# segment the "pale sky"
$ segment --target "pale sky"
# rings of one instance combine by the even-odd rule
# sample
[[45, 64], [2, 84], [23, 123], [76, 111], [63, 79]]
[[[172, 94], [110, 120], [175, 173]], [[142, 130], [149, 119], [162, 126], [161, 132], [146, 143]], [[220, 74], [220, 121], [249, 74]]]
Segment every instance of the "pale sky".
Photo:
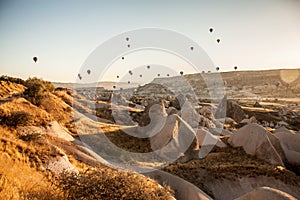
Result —
[[[203, 48], [215, 65], [220, 67], [220, 71], [231, 71], [235, 65], [240, 70], [268, 69], [283, 68], [300, 68], [300, 0], [197, 0], [193, 1], [173, 0], [164, 1], [160, 0], [143, 1], [139, 0], [120, 1], [48, 0], [0, 0], [0, 63], [1, 75], [20, 77], [26, 79], [30, 76], [37, 76], [51, 81], [74, 82], [84, 62], [93, 50], [104, 42], [121, 33], [146, 27], [154, 27], [176, 31], [190, 38]], [[32, 59], [36, 55], [39, 59], [39, 63], [34, 63]], [[208, 31], [209, 27], [215, 28], [213, 34]], [[221, 39], [220, 43], [215, 42], [217, 38]]]

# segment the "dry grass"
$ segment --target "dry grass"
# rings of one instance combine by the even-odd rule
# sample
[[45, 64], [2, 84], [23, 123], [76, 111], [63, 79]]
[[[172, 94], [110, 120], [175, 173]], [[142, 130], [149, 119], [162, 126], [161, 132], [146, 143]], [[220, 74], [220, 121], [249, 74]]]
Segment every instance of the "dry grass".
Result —
[[73, 116], [72, 115], [72, 108], [68, 105], [62, 100], [58, 97], [52, 94], [48, 94], [47, 98], [42, 99], [39, 107], [47, 112], [57, 121], [61, 124], [64, 125], [72, 121]]
[[36, 146], [31, 143], [27, 143], [20, 140], [19, 141], [14, 131], [7, 128], [0, 127], [0, 134], [1, 132], [0, 142], [0, 199], [61, 199], [61, 192], [58, 190], [54, 190], [51, 183], [46, 175], [38, 170], [42, 165], [42, 161], [41, 156], [47, 154], [46, 148]]
[[58, 185], [64, 192], [64, 199], [105, 199], [110, 200], [117, 199], [115, 200], [124, 199], [145, 199], [149, 200], [160, 199], [165, 200], [170, 199], [170, 192], [173, 192], [168, 188], [164, 188], [158, 186], [157, 182], [147, 178], [135, 173], [129, 172], [120, 171], [115, 169], [105, 168], [91, 168], [83, 172], [78, 175], [74, 174], [64, 174], [60, 177]]
[[28, 124], [26, 125], [33, 125], [40, 126], [40, 125], [44, 126], [48, 124], [50, 122], [54, 120], [54, 118], [48, 113], [44, 110], [32, 104], [24, 98], [19, 97], [11, 100], [12, 101], [7, 101], [0, 104], [0, 111], [1, 117], [5, 115], [7, 116], [11, 114], [19, 111], [23, 111], [30, 114], [31, 115], [33, 120]]
[[3, 99], [11, 96], [14, 95], [22, 94], [24, 92], [25, 88], [26, 87], [20, 84], [10, 82], [6, 81], [0, 80], [0, 99]]

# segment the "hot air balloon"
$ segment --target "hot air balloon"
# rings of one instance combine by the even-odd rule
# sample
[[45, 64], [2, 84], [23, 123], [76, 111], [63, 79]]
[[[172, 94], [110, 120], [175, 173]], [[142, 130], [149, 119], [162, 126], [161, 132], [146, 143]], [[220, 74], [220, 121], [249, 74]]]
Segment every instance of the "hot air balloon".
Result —
[[220, 39], [217, 39], [217, 43], [220, 43]]
[[89, 70], [88, 68], [87, 73], [90, 74], [91, 72], [90, 68]]
[[128, 84], [130, 84], [130, 81], [128, 81]]
[[237, 66], [236, 67], [235, 65], [234, 70], [237, 70]]
[[209, 31], [212, 32], [213, 32], [213, 28], [210, 28]]
[[119, 78], [119, 75], [117, 75], [117, 78]]
[[138, 75], [141, 77], [142, 77], [142, 74]]
[[133, 73], [130, 69], [129, 71], [129, 74], [132, 75], [133, 75]]
[[183, 75], [183, 71], [180, 71], [180, 75]]
[[193, 52], [194, 48], [194, 47], [190, 47], [190, 48]]
[[148, 64], [147, 69], [150, 69], [150, 65], [149, 66]]
[[36, 63], [38, 59], [37, 57], [33, 57], [34, 62]]
[[169, 74], [166, 75], [169, 77]]
[[160, 74], [157, 74], [158, 77], [160, 77]]
[[128, 44], [127, 47], [130, 48], [130, 44]]
[[126, 37], [126, 41], [129, 41], [129, 37]]
[[122, 57], [122, 60], [124, 60], [124, 57]]
[[81, 81], [82, 78], [80, 74], [78, 74], [78, 77]]
[[114, 90], [116, 87], [117, 86], [113, 86]]
[[218, 72], [220, 68], [218, 67], [216, 67], [216, 69]]

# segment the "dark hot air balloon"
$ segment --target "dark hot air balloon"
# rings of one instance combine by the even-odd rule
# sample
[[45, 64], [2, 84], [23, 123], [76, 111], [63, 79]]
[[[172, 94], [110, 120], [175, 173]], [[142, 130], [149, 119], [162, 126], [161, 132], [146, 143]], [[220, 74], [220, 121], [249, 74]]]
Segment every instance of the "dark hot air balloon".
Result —
[[117, 86], [113, 86], [114, 90], [116, 87]]
[[169, 77], [169, 74], [166, 75]]
[[130, 48], [130, 44], [128, 44], [127, 47]]
[[130, 84], [130, 81], [128, 81], [128, 84]]
[[138, 75], [141, 77], [142, 77], [142, 74]]
[[90, 74], [91, 72], [90, 68], [89, 70], [88, 68], [87, 73]]
[[158, 77], [160, 77], [160, 74], [157, 74]]
[[129, 37], [126, 37], [126, 41], [129, 41]]
[[122, 60], [124, 60], [124, 57], [122, 57]]
[[236, 67], [235, 65], [234, 70], [237, 70], [237, 66]]
[[148, 64], [147, 69], [150, 69], [150, 65], [149, 66]]
[[190, 47], [190, 48], [193, 52], [194, 48], [194, 47]]
[[220, 43], [220, 39], [217, 39], [217, 43]]
[[117, 78], [119, 78], [119, 75], [117, 75]]
[[37, 57], [33, 57], [34, 62], [36, 63], [38, 59]]
[[218, 67], [216, 67], [216, 69], [218, 72], [220, 68]]
[[183, 71], [180, 71], [180, 75], [182, 76], [183, 75]]
[[212, 32], [213, 32], [213, 28], [210, 28], [209, 31]]

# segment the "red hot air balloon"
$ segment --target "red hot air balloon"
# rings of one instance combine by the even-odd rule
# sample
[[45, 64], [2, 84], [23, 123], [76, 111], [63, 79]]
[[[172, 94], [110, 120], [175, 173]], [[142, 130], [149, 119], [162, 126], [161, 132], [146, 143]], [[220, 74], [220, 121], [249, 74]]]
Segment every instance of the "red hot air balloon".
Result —
[[33, 57], [34, 62], [36, 63], [38, 60], [38, 58], [37, 57]]

